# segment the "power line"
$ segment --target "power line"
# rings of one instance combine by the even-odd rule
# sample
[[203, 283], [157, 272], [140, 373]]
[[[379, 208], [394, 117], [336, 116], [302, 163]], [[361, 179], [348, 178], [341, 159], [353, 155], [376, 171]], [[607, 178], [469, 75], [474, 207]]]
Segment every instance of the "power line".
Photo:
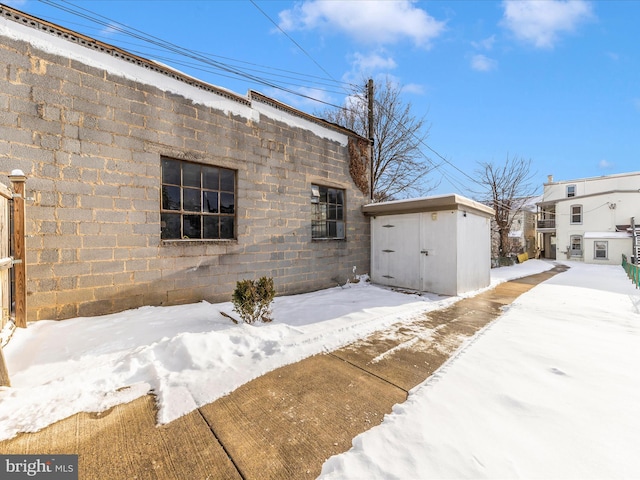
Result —
[[325, 73], [328, 77], [337, 82], [330, 73], [311, 56], [306, 50], [285, 31], [263, 10], [258, 6], [255, 0], [250, 0], [250, 1], [258, 11], [259, 11], [280, 31], [299, 49], [317, 66]]
[[[249, 1], [322, 71], [329, 77], [328, 79], [270, 67], [259, 65], [188, 49], [119, 22], [74, 4], [66, 0], [38, 0], [42, 3], [97, 24], [126, 36], [150, 45], [150, 49], [168, 53], [193, 60], [195, 63], [170, 57], [161, 56], [157, 58], [200, 71], [212, 73], [229, 78], [240, 78], [338, 109], [349, 110], [349, 107], [339, 106], [293, 89], [289, 87], [314, 88], [319, 91], [338, 94], [343, 93], [317, 87], [318, 84], [328, 86], [334, 85], [338, 87], [356, 89], [353, 85], [335, 80], [328, 71], [319, 64], [309, 53], [262, 10], [254, 0]], [[414, 135], [417, 140], [428, 150], [438, 157], [442, 162], [436, 164], [428, 156], [423, 157], [454, 187], [460, 190], [469, 189], [462, 182], [449, 172], [443, 169], [443, 163], [453, 168], [474, 183], [479, 182], [459, 168], [428, 144]], [[266, 71], [255, 68], [246, 68], [223, 61], [215, 60], [217, 58], [271, 70]], [[407, 132], [406, 128], [394, 117], [393, 112], [386, 111], [387, 115], [392, 119], [397, 126]], [[313, 86], [294, 82], [304, 82], [307, 78]], [[131, 52], [146, 56], [147, 53], [137, 50]], [[385, 110], [385, 106], [378, 103], [379, 108]], [[263, 75], [271, 75], [271, 79]]]

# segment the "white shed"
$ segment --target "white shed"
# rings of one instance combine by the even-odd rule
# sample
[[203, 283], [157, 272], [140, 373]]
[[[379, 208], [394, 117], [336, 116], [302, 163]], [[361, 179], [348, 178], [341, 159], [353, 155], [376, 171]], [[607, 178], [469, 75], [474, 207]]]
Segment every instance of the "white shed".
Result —
[[374, 283], [448, 295], [456, 295], [486, 287], [490, 284], [491, 252], [490, 219], [494, 212], [491, 208], [462, 196], [452, 194], [414, 199], [384, 202], [364, 205], [363, 212], [371, 217], [371, 278]]

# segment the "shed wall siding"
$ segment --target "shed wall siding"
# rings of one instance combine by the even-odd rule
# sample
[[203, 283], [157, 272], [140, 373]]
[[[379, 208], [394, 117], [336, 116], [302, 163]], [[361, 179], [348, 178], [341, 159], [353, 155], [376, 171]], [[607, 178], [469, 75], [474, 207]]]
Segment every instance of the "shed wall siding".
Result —
[[[238, 279], [273, 276], [278, 294], [290, 294], [328, 287], [351, 276], [354, 265], [359, 273], [368, 272], [370, 255], [369, 221], [359, 210], [368, 199], [356, 188], [350, 176], [346, 143], [322, 138], [314, 133], [258, 114], [248, 118], [195, 103], [183, 97], [62, 57], [36, 50], [27, 43], [0, 37], [0, 182], [13, 169], [22, 169], [27, 176], [27, 230], [28, 320], [53, 319], [102, 314], [145, 305], [166, 305], [206, 300], [214, 302], [228, 301]], [[224, 242], [162, 242], [160, 238], [160, 156], [237, 169], [237, 241]], [[345, 241], [311, 241], [311, 183], [345, 188], [347, 233]]]

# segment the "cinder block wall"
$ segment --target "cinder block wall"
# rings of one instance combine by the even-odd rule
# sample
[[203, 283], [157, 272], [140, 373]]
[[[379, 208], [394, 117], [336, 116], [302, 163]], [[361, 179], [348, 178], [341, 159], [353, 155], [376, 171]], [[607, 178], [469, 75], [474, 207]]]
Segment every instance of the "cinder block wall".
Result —
[[[265, 275], [274, 277], [278, 294], [290, 294], [328, 287], [347, 280], [355, 265], [358, 273], [369, 272], [369, 223], [359, 210], [367, 200], [351, 180], [346, 142], [331, 141], [314, 134], [312, 129], [296, 128], [262, 115], [244, 116], [197, 104], [183, 97], [70, 59], [40, 51], [25, 43], [0, 36], [0, 182], [9, 185], [6, 175], [16, 168], [27, 174], [27, 244], [28, 320], [55, 319], [103, 314], [145, 305], [166, 305], [201, 301], [229, 301], [237, 280]], [[237, 170], [237, 241], [160, 241], [161, 156], [190, 160]], [[347, 240], [311, 240], [311, 183], [346, 189]]]

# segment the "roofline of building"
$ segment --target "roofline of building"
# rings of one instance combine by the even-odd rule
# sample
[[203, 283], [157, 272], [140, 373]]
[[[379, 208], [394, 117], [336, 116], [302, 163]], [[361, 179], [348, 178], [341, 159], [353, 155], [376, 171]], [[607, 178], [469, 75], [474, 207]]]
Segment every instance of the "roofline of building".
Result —
[[536, 203], [536, 205], [541, 206], [550, 205], [554, 205], [558, 203], [568, 201], [576, 204], [576, 200], [587, 198], [619, 193], [639, 193], [640, 189], [634, 190], [620, 190], [616, 189], [607, 191], [594, 193], [583, 195], [578, 195], [571, 197], [567, 197], [559, 198], [555, 200], [551, 200], [539, 202]]
[[0, 17], [13, 21], [24, 26], [44, 32], [94, 51], [100, 52], [134, 65], [153, 71], [202, 90], [214, 94], [250, 107], [253, 100], [269, 105], [277, 109], [298, 117], [352, 137], [357, 137], [369, 141], [364, 137], [351, 130], [315, 116], [309, 114], [252, 90], [250, 90], [248, 96], [244, 96], [206, 82], [163, 64], [137, 55], [115, 46], [42, 19], [0, 3]]
[[369, 142], [370, 140], [349, 129], [297, 109], [279, 101], [253, 90], [249, 90], [249, 99], [252, 101], [257, 101], [268, 105], [275, 109], [284, 111], [292, 115], [297, 116], [306, 120], [343, 133], [348, 136], [357, 137]]
[[494, 215], [494, 210], [480, 203], [456, 194], [449, 194], [447, 195], [433, 196], [414, 199], [392, 201], [369, 204], [363, 206], [362, 210], [365, 215], [371, 216], [412, 213], [442, 211], [440, 210], [468, 210], [481, 215], [489, 217]]
[[543, 183], [544, 186], [557, 185], [578, 183], [588, 181], [593, 181], [611, 178], [615, 178], [629, 176], [633, 176], [640, 175], [640, 171], [636, 172], [632, 172], [600, 176], [596, 177], [587, 177], [578, 179], [568, 180], [554, 181]]

